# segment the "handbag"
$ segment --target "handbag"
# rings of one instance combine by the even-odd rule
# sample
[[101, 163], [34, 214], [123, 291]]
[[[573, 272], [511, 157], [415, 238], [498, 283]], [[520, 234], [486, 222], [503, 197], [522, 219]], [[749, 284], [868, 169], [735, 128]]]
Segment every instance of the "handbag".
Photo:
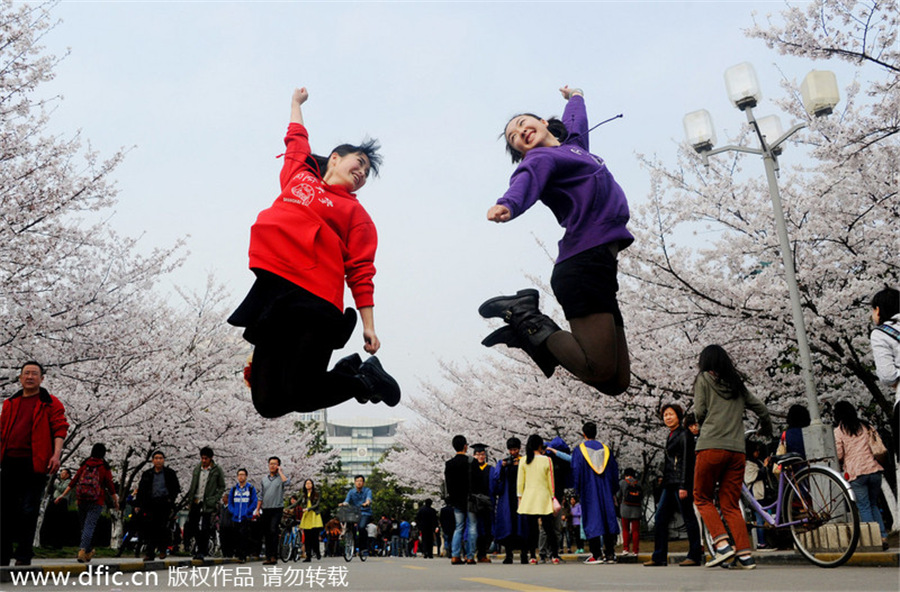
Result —
[[478, 513], [491, 512], [493, 508], [491, 497], [485, 494], [477, 493], [469, 494], [468, 503], [468, 511], [478, 514]]
[[884, 465], [888, 458], [888, 451], [875, 428], [870, 427], [868, 437], [868, 445], [875, 459], [879, 464]]
[[562, 507], [560, 503], [555, 496], [552, 499], [553, 515], [557, 514], [561, 511]]

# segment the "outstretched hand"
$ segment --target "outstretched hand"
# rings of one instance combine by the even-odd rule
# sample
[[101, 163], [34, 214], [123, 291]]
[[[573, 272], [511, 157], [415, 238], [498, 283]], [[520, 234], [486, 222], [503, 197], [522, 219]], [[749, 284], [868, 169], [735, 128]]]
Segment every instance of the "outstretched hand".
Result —
[[568, 100], [575, 95], [584, 96], [583, 91], [578, 88], [570, 88], [567, 84], [559, 89], [564, 99]]
[[309, 95], [307, 89], [304, 87], [295, 89], [292, 96], [292, 100], [298, 104], [301, 105], [307, 101]]
[[500, 205], [493, 205], [488, 211], [487, 216], [487, 220], [499, 223], [509, 221], [511, 216], [510, 211], [506, 206]]

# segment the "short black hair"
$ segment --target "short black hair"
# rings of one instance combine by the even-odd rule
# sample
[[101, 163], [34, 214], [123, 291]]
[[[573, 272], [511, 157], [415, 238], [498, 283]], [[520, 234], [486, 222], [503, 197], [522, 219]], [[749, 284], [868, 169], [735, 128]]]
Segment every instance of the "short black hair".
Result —
[[457, 435], [453, 437], [452, 442], [453, 449], [457, 452], [462, 452], [467, 444], [467, 439], [462, 435]]
[[150, 456], [151, 459], [156, 456], [159, 455], [165, 458], [165, 454], [159, 449], [157, 449], [152, 452]]
[[589, 439], [595, 439], [597, 434], [597, 427], [595, 423], [590, 421], [584, 423], [582, 429], [582, 433]]
[[246, 468], [239, 468], [236, 473], [238, 474], [242, 472], [243, 472], [248, 475], [248, 472]]
[[211, 458], [214, 456], [213, 450], [209, 446], [205, 446], [201, 448], [199, 452], [200, 456], [207, 456]]
[[662, 417], [667, 409], [672, 409], [675, 413], [678, 419], [679, 425], [681, 424], [684, 418], [684, 410], [679, 404], [675, 403], [668, 403], [660, 409], [660, 417]]
[[689, 427], [698, 423], [694, 412], [689, 412], [685, 414], [682, 424], [685, 428]]
[[871, 302], [872, 309], [877, 307], [879, 311], [880, 322], [883, 323], [899, 313], [900, 313], [900, 291], [893, 288], [885, 288], [874, 295]]
[[433, 503], [431, 498], [428, 498], [424, 500], [424, 505], [427, 507], [431, 507]]
[[41, 376], [43, 376], [45, 372], [44, 367], [38, 362], [33, 360], [29, 360], [22, 364], [20, 368], [20, 375], [26, 366], [33, 365], [38, 367], [40, 371]]
[[354, 481], [354, 482], [358, 479], [362, 479], [365, 483], [365, 478], [363, 475], [359, 474], [357, 475], [355, 475], [353, 479]]
[[521, 440], [516, 437], [511, 437], [507, 440], [506, 445], [507, 449], [521, 449]]
[[794, 404], [788, 410], [786, 418], [787, 428], [801, 428], [808, 427], [811, 423], [811, 417], [809, 411], [805, 406], [798, 404]]
[[275, 456], [270, 456], [272, 457], [269, 457], [267, 462], [272, 462], [270, 461], [275, 460], [277, 461], [279, 466], [281, 465], [281, 461], [279, 457]]

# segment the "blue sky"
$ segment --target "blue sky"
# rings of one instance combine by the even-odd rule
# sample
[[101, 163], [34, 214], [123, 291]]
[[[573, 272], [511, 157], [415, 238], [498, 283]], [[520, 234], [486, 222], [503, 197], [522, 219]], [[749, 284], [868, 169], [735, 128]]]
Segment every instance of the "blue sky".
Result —
[[[712, 111], [721, 145], [739, 130], [744, 117], [727, 103], [723, 70], [745, 60], [755, 64], [765, 96], [757, 115], [773, 112], [767, 100], [779, 95], [782, 74], [800, 80], [815, 64], [781, 57], [742, 34], [755, 10], [760, 20], [784, 7], [782, 2], [659, 2], [445, 3], [195, 2], [64, 2], [53, 11], [63, 22], [43, 39], [50, 52], [72, 51], [40, 93], [65, 95], [52, 116], [53, 130], [69, 134], [79, 130], [102, 155], [123, 147], [132, 149], [115, 175], [121, 193], [111, 225], [126, 235], [142, 235], [142, 248], [166, 245], [188, 235], [189, 260], [168, 282], [200, 290], [209, 271], [231, 288], [235, 306], [253, 281], [247, 266], [248, 231], [259, 210], [269, 207], [278, 192], [279, 159], [293, 87], [306, 85], [311, 97], [303, 109], [314, 151], [325, 152], [338, 143], [376, 136], [383, 144], [384, 171], [358, 194], [379, 228], [376, 286], [376, 327], [383, 346], [378, 358], [400, 381], [406, 396], [416, 396], [420, 379], [436, 380], [440, 362], [490, 361], [492, 354], [478, 343], [491, 329], [475, 310], [485, 298], [527, 287], [526, 273], [549, 278], [552, 262], [534, 239], [545, 241], [552, 257], [561, 232], [549, 211], [539, 206], [512, 223], [498, 226], [484, 220], [486, 211], [504, 191], [513, 169], [498, 138], [510, 116], [525, 110], [545, 116], [562, 114], [564, 103], [556, 89], [564, 84], [583, 88], [592, 123], [623, 112], [624, 117], [591, 133], [591, 151], [603, 157], [633, 203], [640, 203], [649, 191], [648, 174], [637, 165], [637, 152], [672, 161], [683, 136], [682, 115], [702, 107]], [[339, 418], [365, 413], [405, 416], [408, 412], [352, 403], [334, 410]], [[360, 329], [347, 351], [362, 351]]]

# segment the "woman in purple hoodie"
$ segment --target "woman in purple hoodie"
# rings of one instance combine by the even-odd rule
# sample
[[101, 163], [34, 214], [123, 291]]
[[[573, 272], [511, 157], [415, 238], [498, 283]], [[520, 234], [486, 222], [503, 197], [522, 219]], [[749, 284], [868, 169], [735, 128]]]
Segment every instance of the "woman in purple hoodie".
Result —
[[559, 89], [567, 103], [562, 119], [545, 120], [529, 113], [515, 115], [504, 128], [507, 150], [518, 167], [513, 174], [507, 191], [487, 213], [488, 220], [500, 223], [515, 219], [540, 200], [550, 208], [565, 231], [551, 278], [551, 286], [570, 325], [570, 331], [564, 331], [538, 309], [538, 291], [533, 289], [520, 290], [516, 295], [492, 298], [480, 306], [479, 312], [484, 318], [500, 317], [508, 324], [489, 335], [482, 343], [489, 347], [500, 343], [525, 350], [549, 378], [559, 363], [587, 384], [606, 394], [617, 395], [625, 391], [630, 384], [630, 361], [622, 318], [617, 301], [617, 254], [635, 240], [625, 226], [630, 218], [626, 196], [602, 160], [589, 152], [588, 123], [582, 90], [565, 87]]

